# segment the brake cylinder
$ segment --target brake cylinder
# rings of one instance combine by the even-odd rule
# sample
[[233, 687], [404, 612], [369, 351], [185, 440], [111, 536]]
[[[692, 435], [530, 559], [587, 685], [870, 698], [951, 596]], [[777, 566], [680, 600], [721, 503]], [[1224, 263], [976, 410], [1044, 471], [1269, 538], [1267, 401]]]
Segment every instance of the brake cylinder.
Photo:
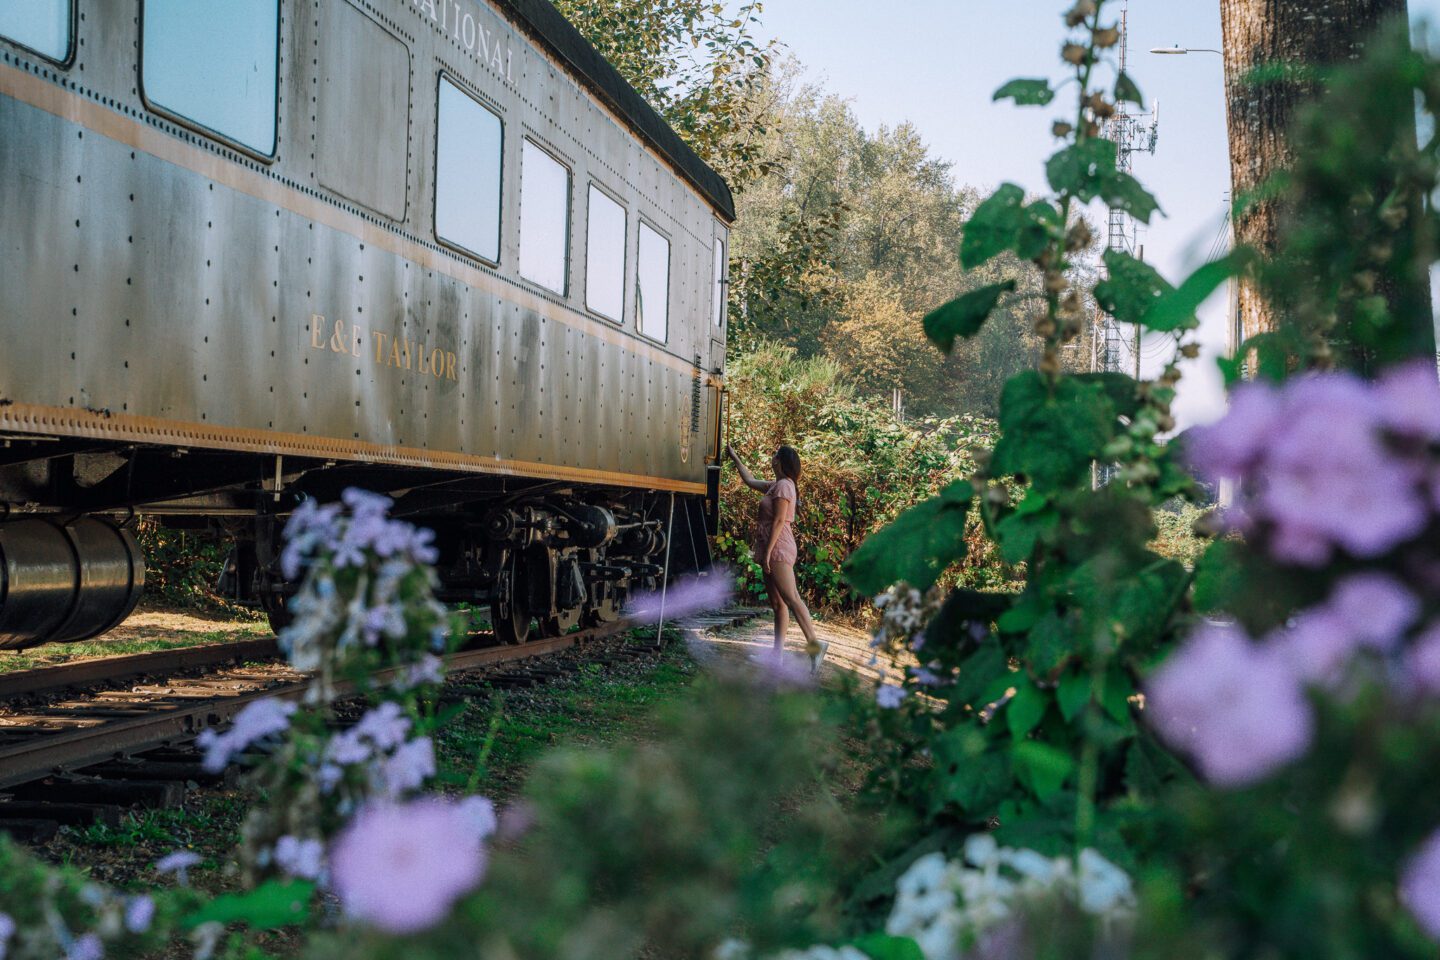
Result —
[[144, 558], [131, 532], [103, 519], [84, 517], [68, 521], [34, 517], [0, 524], [0, 649], [17, 649], [53, 642], [73, 642], [91, 638], [114, 628], [132, 612], [142, 593], [144, 581]]

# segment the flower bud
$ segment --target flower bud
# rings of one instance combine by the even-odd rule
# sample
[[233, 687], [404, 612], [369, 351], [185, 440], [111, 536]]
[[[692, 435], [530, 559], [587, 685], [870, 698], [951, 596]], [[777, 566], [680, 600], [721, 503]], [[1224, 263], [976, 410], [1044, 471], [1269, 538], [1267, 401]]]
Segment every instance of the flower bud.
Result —
[[1046, 314], [1043, 313], [1038, 315], [1035, 321], [1033, 329], [1038, 336], [1048, 339], [1054, 336], [1057, 328], [1054, 320]]
[[1062, 49], [1062, 59], [1071, 64], [1078, 66], [1083, 64], [1086, 60], [1089, 54], [1089, 50], [1084, 45], [1073, 43], [1066, 43]]
[[1180, 347], [1179, 352], [1181, 356], [1187, 359], [1196, 359], [1200, 353], [1200, 346], [1195, 343], [1186, 343]]
[[1061, 139], [1069, 137], [1074, 130], [1073, 124], [1062, 121], [1056, 121], [1052, 127], [1052, 135]]
[[1158, 419], [1157, 424], [1160, 432], [1164, 433], [1168, 433], [1174, 430], [1176, 426], [1176, 422], [1172, 415], [1165, 413]]
[[1082, 302], [1078, 291], [1072, 289], [1065, 296], [1060, 305], [1060, 310], [1063, 317], [1068, 318], [1078, 317], [1082, 309]]
[[1120, 36], [1120, 31], [1116, 26], [1098, 29], [1093, 32], [1093, 39], [1096, 46], [1103, 49], [1113, 47], [1119, 42]]
[[1059, 375], [1061, 371], [1061, 366], [1059, 356], [1052, 346], [1047, 348], [1039, 364], [1039, 371], [1044, 375], [1048, 377], [1055, 377]]
[[1102, 94], [1097, 92], [1088, 99], [1087, 103], [1092, 113], [1097, 119], [1104, 120], [1111, 118], [1115, 113], [1115, 109], [1113, 105], [1107, 101]]
[[1097, 138], [1100, 134], [1100, 128], [1097, 122], [1093, 120], [1087, 121], [1084, 129], [1086, 138]]
[[1377, 274], [1374, 271], [1366, 270], [1357, 273], [1354, 277], [1354, 282], [1357, 288], [1365, 294], [1372, 294], [1376, 287], [1378, 280]]
[[1069, 230], [1066, 237], [1066, 252], [1077, 252], [1088, 248], [1093, 239], [1093, 235], [1085, 221], [1080, 218]]
[[1093, 0], [1078, 0], [1066, 14], [1065, 21], [1067, 26], [1073, 28], [1078, 26], [1087, 18], [1094, 15], [1097, 9]]
[[1068, 281], [1060, 271], [1052, 269], [1046, 271], [1044, 277], [1044, 287], [1047, 293], [1052, 294], [1058, 294], [1064, 292], [1069, 285]]

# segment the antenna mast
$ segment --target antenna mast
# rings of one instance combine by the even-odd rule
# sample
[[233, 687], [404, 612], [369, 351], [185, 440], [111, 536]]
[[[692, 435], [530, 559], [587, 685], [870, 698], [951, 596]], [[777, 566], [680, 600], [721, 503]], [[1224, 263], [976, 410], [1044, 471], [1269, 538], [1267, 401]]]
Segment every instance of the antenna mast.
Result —
[[[1133, 170], [1133, 154], [1140, 152], [1155, 154], [1158, 137], [1158, 104], [1147, 114], [1131, 114], [1131, 104], [1122, 101], [1115, 104], [1115, 113], [1104, 125], [1104, 136], [1117, 144], [1117, 169], [1128, 174]], [[1123, 372], [1127, 353], [1133, 352], [1134, 372], [1139, 379], [1142, 330], [1137, 324], [1132, 331], [1122, 330], [1120, 322], [1097, 308], [1097, 325], [1092, 353], [1092, 368], [1101, 371]], [[1137, 226], [1133, 218], [1123, 210], [1112, 207], [1108, 213], [1107, 248], [1135, 256], [1138, 249]], [[1119, 67], [1122, 73], [1126, 71], [1128, 60], [1128, 0], [1121, 14]]]

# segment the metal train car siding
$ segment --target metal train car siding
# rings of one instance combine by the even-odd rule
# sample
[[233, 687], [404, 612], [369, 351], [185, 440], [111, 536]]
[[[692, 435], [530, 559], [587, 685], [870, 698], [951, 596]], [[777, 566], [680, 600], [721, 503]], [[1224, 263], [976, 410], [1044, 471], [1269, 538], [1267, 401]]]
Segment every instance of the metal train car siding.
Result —
[[0, 0], [0, 649], [94, 636], [128, 615], [145, 575], [130, 527], [138, 514], [218, 528], [234, 540], [221, 587], [283, 619], [287, 585], [276, 567], [283, 519], [303, 498], [333, 499], [351, 485], [392, 495], [398, 514], [437, 531], [443, 600], [491, 603], [497, 632], [506, 642], [614, 618], [628, 591], [657, 584], [665, 571], [706, 570], [718, 483], [728, 227], [735, 213], [728, 188], [545, 0]]

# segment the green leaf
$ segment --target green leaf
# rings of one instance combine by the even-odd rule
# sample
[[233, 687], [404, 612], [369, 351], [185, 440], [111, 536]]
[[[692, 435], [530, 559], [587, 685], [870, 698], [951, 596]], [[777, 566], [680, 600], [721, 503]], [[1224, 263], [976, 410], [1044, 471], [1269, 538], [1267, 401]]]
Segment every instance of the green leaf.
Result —
[[1012, 99], [1020, 106], [1047, 106], [1054, 98], [1055, 94], [1046, 79], [1035, 79], [1024, 78], [1010, 80], [994, 93], [992, 100]]
[[1010, 280], [1001, 283], [988, 285], [963, 295], [926, 315], [922, 323], [928, 338], [948, 354], [951, 350], [957, 337], [968, 338], [976, 334], [995, 307], [1002, 295], [1016, 289], [1016, 281]]
[[185, 926], [190, 929], [207, 922], [244, 923], [253, 929], [262, 930], [309, 922], [310, 903], [317, 886], [312, 881], [271, 881], [247, 893], [224, 895], [209, 902], [185, 919]]
[[1047, 180], [1056, 192], [1068, 192], [1087, 202], [1101, 196], [1102, 185], [1117, 175], [1117, 147], [1113, 141], [1101, 138], [1088, 138], [1055, 153], [1046, 163]]
[[1114, 90], [1114, 99], [1118, 102], [1131, 102], [1143, 108], [1144, 104], [1142, 95], [1138, 87], [1128, 73], [1122, 71], [1119, 75]]
[[1013, 376], [1003, 387], [999, 418], [1003, 435], [995, 447], [992, 464], [996, 473], [1028, 477], [1039, 491], [1052, 491], [1081, 482], [1116, 430], [1118, 424], [1115, 407], [1099, 384], [1063, 377], [1052, 385], [1040, 374], [1032, 371]]
[[940, 788], [939, 799], [954, 804], [969, 814], [983, 816], [990, 814], [1013, 788], [1010, 759], [1003, 751], [995, 750], [976, 751], [976, 747], [985, 745], [985, 737], [973, 728], [953, 728], [935, 739], [933, 748]]
[[1127, 212], [1139, 222], [1147, 224], [1160, 209], [1158, 202], [1154, 196], [1144, 188], [1136, 178], [1126, 173], [1114, 171], [1101, 183], [1099, 196], [1111, 207]]
[[1088, 674], [1071, 672], [1062, 677], [1058, 684], [1057, 699], [1062, 716], [1068, 722], [1073, 721], [1090, 701], [1092, 681]]
[[1058, 515], [1052, 510], [1047, 509], [1037, 514], [1027, 514], [1017, 510], [996, 525], [995, 532], [1002, 558], [1009, 563], [1016, 564], [1030, 559], [1036, 544], [1053, 532], [1058, 525]]
[[1197, 612], [1209, 614], [1224, 611], [1248, 586], [1249, 565], [1244, 563], [1245, 551], [1242, 545], [1233, 540], [1214, 540], [1196, 562], [1193, 601]]
[[1142, 399], [1138, 390], [1139, 384], [1134, 378], [1127, 374], [1116, 372], [1077, 373], [1074, 378], [1083, 383], [1093, 383], [1099, 385], [1114, 405], [1118, 416], [1133, 417], [1142, 405]]
[[1146, 326], [1157, 331], [1167, 331], [1192, 328], [1198, 325], [1196, 310], [1223, 283], [1240, 272], [1245, 262], [1242, 256], [1233, 254], [1201, 266], [1182, 282], [1179, 288], [1168, 293], [1152, 306], [1146, 319]]
[[1128, 679], [1119, 670], [1113, 669], [1106, 674], [1100, 701], [1102, 708], [1118, 723], [1129, 727], [1132, 720], [1128, 696], [1134, 692]]
[[1108, 277], [1095, 287], [1094, 294], [1099, 305], [1118, 320], [1128, 323], [1146, 323], [1147, 315], [1163, 297], [1174, 293], [1174, 287], [1151, 266], [1122, 251], [1106, 250], [1102, 257]]
[[978, 707], [985, 706], [984, 702], [977, 702], [998, 677], [1009, 677], [1008, 661], [998, 646], [987, 642], [962, 662], [956, 682], [949, 695], [953, 702]]
[[902, 580], [922, 592], [931, 587], [945, 569], [965, 555], [966, 518], [973, 490], [967, 481], [956, 481], [935, 497], [907, 510], [884, 528], [871, 535], [846, 562], [843, 569], [846, 579], [860, 594], [873, 595]]
[[895, 937], [877, 932], [853, 941], [852, 945], [872, 960], [925, 960], [923, 952], [914, 940], [906, 937]]
[[1035, 671], [1047, 673], [1074, 651], [1074, 626], [1069, 620], [1052, 611], [1041, 618], [1030, 630], [1026, 639], [1025, 657]]
[[1058, 794], [1076, 767], [1073, 758], [1067, 753], [1052, 745], [1036, 740], [1022, 740], [1012, 746], [1012, 757], [1017, 776], [1043, 801]]
[[1017, 677], [1017, 693], [1005, 707], [1007, 725], [1014, 740], [1021, 740], [1040, 723], [1049, 704], [1049, 696], [1023, 677]]
[[1013, 249], [1024, 218], [1024, 190], [1015, 184], [1004, 183], [992, 195], [978, 205], [974, 213], [964, 226], [960, 254], [962, 265], [967, 269], [973, 269], [1003, 251]]

